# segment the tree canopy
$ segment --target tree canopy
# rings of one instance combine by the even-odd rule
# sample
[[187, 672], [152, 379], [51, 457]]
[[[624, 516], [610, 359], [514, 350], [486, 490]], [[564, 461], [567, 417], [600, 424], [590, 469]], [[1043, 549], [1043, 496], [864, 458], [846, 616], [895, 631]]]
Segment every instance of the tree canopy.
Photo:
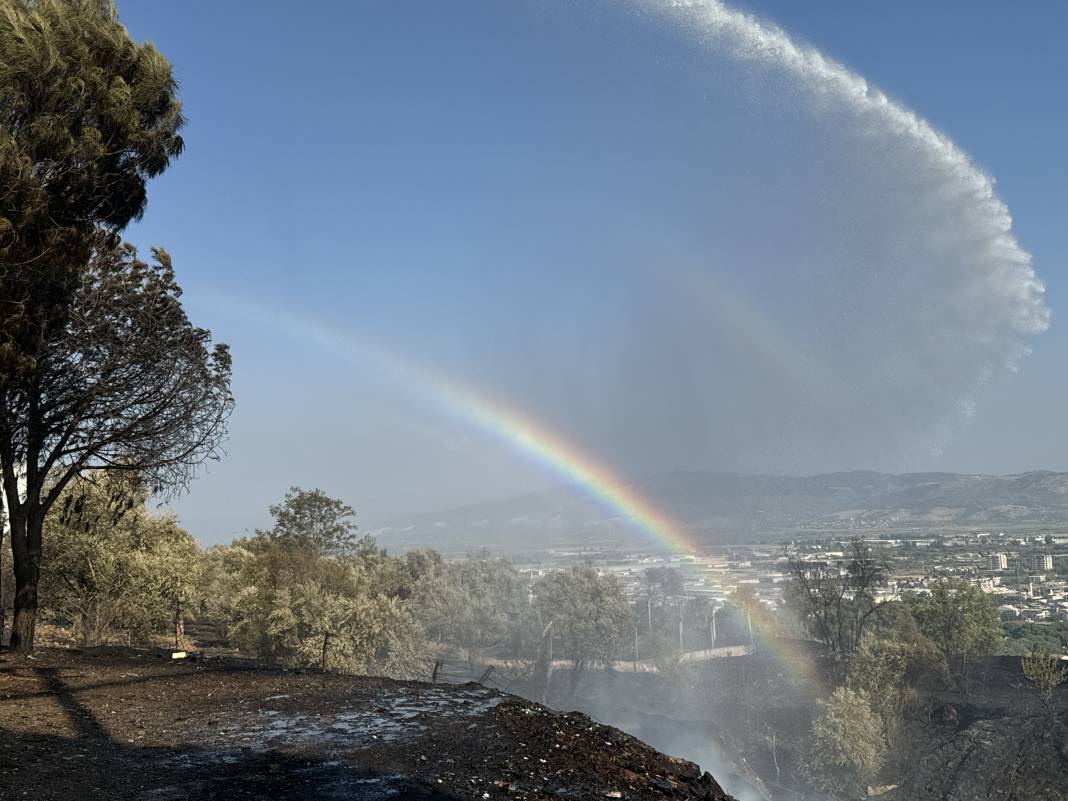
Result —
[[991, 599], [976, 586], [961, 580], [946, 579], [934, 583], [928, 594], [913, 600], [913, 613], [923, 634], [932, 641], [945, 659], [950, 676], [967, 693], [972, 666], [976, 659], [993, 654], [1003, 635], [1000, 619]]
[[159, 175], [184, 148], [179, 131], [184, 122], [170, 65], [151, 43], [134, 43], [118, 19], [114, 4], [105, 0], [1, 0], [0, 5], [0, 178], [8, 191], [0, 201], [6, 243], [2, 259], [7, 262], [14, 251], [29, 255], [35, 245], [60, 258], [64, 229], [77, 233], [99, 224], [118, 230], [145, 211], [147, 179]]
[[577, 688], [579, 679], [586, 668], [611, 662], [616, 656], [624, 629], [631, 620], [631, 610], [618, 579], [610, 575], [602, 576], [590, 565], [580, 565], [550, 573], [536, 588], [536, 601], [543, 620], [552, 623], [552, 634], [562, 642], [564, 654], [572, 663], [572, 692]]
[[786, 571], [791, 578], [789, 597], [791, 604], [812, 635], [827, 646], [836, 657], [849, 656], [858, 648], [866, 628], [877, 615], [882, 605], [876, 598], [876, 591], [890, 575], [887, 566], [871, 552], [870, 548], [860, 539], [853, 539], [841, 561], [826, 559], [810, 560], [791, 553], [787, 554]]
[[37, 326], [64, 313], [99, 232], [114, 234], [143, 213], [147, 201], [146, 182], [163, 172], [184, 147], [179, 132], [184, 122], [170, 63], [149, 43], [135, 44], [118, 20], [113, 4], [104, 0], [0, 0], [0, 186], [0, 260], [4, 306], [0, 310], [0, 372], [31, 368], [38, 354]]
[[194, 326], [186, 316], [169, 255], [156, 249], [152, 263], [140, 260], [132, 247], [100, 238], [77, 288], [68, 314], [38, 328], [39, 346], [32, 370], [6, 375], [0, 386], [0, 466], [11, 533], [17, 583], [15, 645], [32, 642], [43, 518], [72, 479], [88, 470], [135, 471], [157, 493], [185, 486], [200, 463], [217, 455], [231, 407], [229, 350], [223, 345], [212, 345], [209, 331]]
[[272, 539], [289, 541], [309, 549], [319, 555], [342, 555], [351, 553], [361, 547], [373, 548], [373, 541], [369, 539], [359, 540], [357, 527], [354, 521], [355, 513], [350, 506], [318, 489], [307, 490], [293, 486], [280, 503], [269, 506], [269, 511], [275, 521], [272, 528], [257, 533]]
[[83, 645], [105, 644], [112, 632], [121, 631], [140, 639], [173, 623], [183, 601], [193, 595], [199, 568], [199, 549], [191, 536], [178, 526], [172, 515], [150, 515], [144, 505], [148, 494], [125, 474], [106, 474], [77, 480], [67, 487], [55, 513], [47, 518], [41, 592], [47, 597], [49, 618], [70, 625], [75, 640]]

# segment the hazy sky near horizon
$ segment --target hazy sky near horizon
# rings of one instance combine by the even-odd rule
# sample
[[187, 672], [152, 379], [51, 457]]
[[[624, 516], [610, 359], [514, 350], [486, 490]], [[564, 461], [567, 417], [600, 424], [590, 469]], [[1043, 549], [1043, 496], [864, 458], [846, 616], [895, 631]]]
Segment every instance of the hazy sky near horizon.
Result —
[[[1062, 101], [1068, 56], [1061, 42], [1068, 6], [1043, 2], [1017, 4], [752, 0], [740, 6], [846, 66], [953, 140], [995, 184], [1013, 219], [1013, 233], [1047, 289], [1041, 302], [1021, 282], [1017, 255], [999, 262], [987, 215], [921, 146], [883, 119], [697, 30], [680, 12], [658, 13], [656, 2], [539, 0], [312, 4], [165, 2], [120, 2], [120, 15], [137, 39], [151, 39], [174, 64], [187, 114], [186, 153], [150, 189], [147, 215], [128, 235], [138, 245], [162, 244], [172, 253], [191, 317], [233, 347], [236, 406], [224, 460], [210, 465], [175, 506], [183, 524], [203, 542], [218, 542], [266, 523], [266, 508], [291, 485], [318, 486], [356, 506], [361, 522], [559, 485], [562, 480], [465, 415], [443, 389], [443, 377], [474, 395], [515, 407], [627, 478], [680, 468], [785, 473], [854, 469], [1008, 472], [1067, 468], [1064, 306], [1068, 116]], [[1052, 314], [1049, 331], [1038, 332], [1043, 302]]]

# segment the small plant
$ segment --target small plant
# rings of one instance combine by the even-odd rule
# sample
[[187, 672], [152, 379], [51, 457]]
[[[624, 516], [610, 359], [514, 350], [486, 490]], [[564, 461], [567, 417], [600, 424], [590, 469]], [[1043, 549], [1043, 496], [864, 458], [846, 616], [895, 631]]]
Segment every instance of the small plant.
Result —
[[1052, 653], [1049, 645], [1043, 643], [1034, 647], [1030, 655], [1022, 659], [1023, 670], [1025, 675], [1045, 701], [1049, 701], [1055, 688], [1068, 678], [1068, 670], [1064, 667], [1060, 658]]
[[873, 710], [866, 695], [840, 685], [822, 705], [822, 711], [812, 723], [803, 769], [815, 786], [827, 792], [838, 794], [854, 794], [876, 779], [884, 763], [887, 749], [879, 716]]

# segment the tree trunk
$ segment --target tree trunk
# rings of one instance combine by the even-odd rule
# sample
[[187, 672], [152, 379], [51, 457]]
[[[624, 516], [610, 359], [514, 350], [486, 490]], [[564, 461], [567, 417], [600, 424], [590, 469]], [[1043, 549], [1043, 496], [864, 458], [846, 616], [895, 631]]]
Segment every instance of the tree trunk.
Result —
[[326, 632], [323, 637], [323, 642], [321, 656], [321, 669], [325, 672], [327, 669], [328, 647], [332, 634]]
[[35, 514], [11, 519], [11, 532], [14, 576], [15, 580], [14, 614], [12, 625], [10, 644], [12, 650], [20, 654], [29, 654], [33, 652], [36, 619], [38, 604], [38, 588], [41, 554], [41, 537], [43, 525], [43, 514]]
[[6, 624], [6, 607], [4, 597], [4, 538], [6, 522], [6, 516], [0, 511], [0, 648], [3, 647]]
[[15, 568], [16, 589], [14, 603], [14, 614], [10, 642], [12, 651], [21, 654], [31, 654], [33, 649], [38, 598], [37, 597], [37, 570], [31, 566], [21, 569]]
[[183, 641], [185, 632], [180, 597], [177, 597], [175, 603], [174, 617], [173, 619], [175, 651], [181, 650], [183, 646]]

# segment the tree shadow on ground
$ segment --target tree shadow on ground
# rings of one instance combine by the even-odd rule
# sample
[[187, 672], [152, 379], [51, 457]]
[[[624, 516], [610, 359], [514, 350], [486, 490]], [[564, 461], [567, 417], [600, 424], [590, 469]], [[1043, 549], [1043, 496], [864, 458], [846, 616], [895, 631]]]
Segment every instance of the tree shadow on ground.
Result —
[[338, 761], [254, 748], [226, 750], [191, 747], [149, 747], [116, 741], [54, 668], [39, 668], [35, 671], [70, 722], [74, 737], [19, 732], [0, 718], [0, 801], [23, 799], [30, 801], [183, 801], [195, 799], [210, 801], [373, 801], [380, 799], [410, 799], [414, 801], [452, 801], [459, 798], [398, 775], [380, 773]]

